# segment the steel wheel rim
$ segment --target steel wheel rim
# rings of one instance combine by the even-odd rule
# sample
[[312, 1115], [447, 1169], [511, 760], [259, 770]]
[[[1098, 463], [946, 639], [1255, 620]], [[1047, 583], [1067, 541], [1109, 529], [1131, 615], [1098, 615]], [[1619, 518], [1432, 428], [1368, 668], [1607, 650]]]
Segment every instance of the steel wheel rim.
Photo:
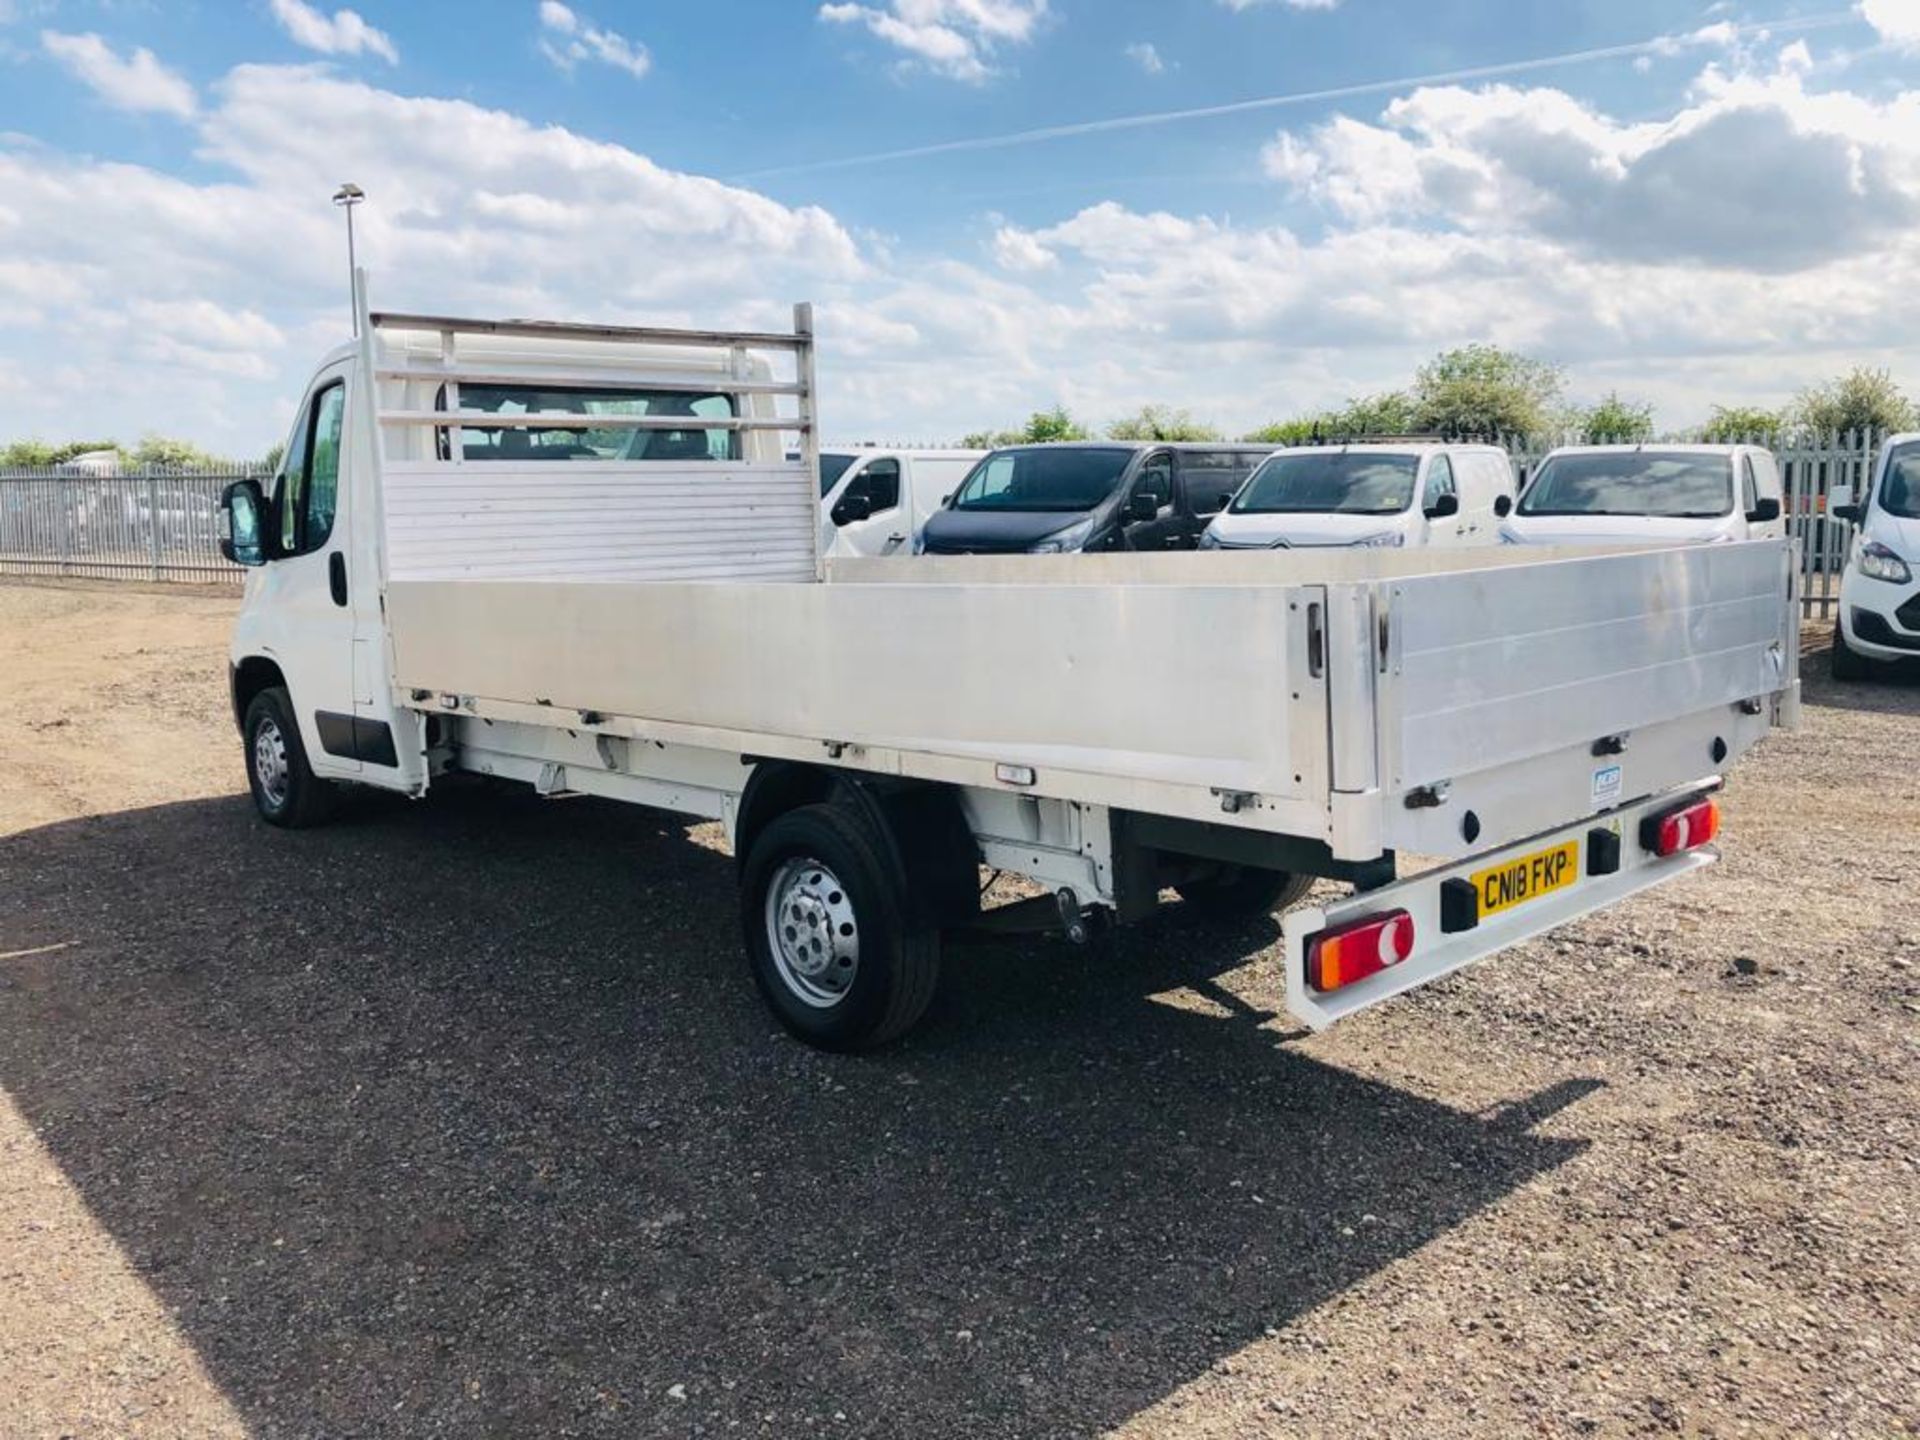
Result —
[[289, 770], [285, 740], [275, 720], [264, 716], [255, 729], [253, 744], [253, 760], [255, 775], [263, 795], [271, 808], [277, 809], [285, 803], [288, 790]]
[[828, 1009], [840, 1003], [850, 991], [859, 970], [859, 927], [848, 892], [831, 869], [812, 857], [796, 856], [782, 862], [768, 886], [764, 915], [769, 952], [783, 985], [798, 999], [815, 1009]]

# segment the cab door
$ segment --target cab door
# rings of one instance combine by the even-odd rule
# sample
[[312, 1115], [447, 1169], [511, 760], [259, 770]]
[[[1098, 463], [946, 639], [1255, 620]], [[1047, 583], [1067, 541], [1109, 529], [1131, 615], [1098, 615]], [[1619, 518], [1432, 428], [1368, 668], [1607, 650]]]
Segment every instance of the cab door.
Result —
[[[1130, 488], [1127, 506], [1121, 517], [1127, 549], [1148, 551], [1177, 548], [1184, 523], [1175, 503], [1173, 484], [1173, 458], [1170, 451], [1151, 453], [1142, 463]], [[1154, 510], [1154, 519], [1144, 519], [1145, 501], [1142, 497], [1151, 498]], [[1142, 518], [1131, 519], [1134, 505], [1141, 506]]]
[[[1445, 453], [1437, 453], [1429, 459], [1422, 492], [1421, 505], [1426, 518], [1428, 544], [1438, 546], [1456, 546], [1467, 542], [1466, 526], [1469, 518], [1464, 512], [1460, 488], [1450, 459]], [[1442, 502], [1451, 497], [1453, 514], [1435, 514], [1436, 508], [1444, 508]]]
[[847, 480], [829, 516], [836, 531], [833, 552], [865, 556], [885, 556], [906, 550], [914, 529], [908, 496], [903, 494], [903, 471], [900, 457], [882, 456], [869, 459]]
[[363, 768], [355, 738], [355, 618], [349, 602], [348, 570], [353, 520], [350, 506], [342, 506], [342, 465], [349, 399], [348, 366], [345, 362], [321, 371], [304, 399], [279, 472], [273, 479], [266, 520], [270, 558], [259, 575], [257, 595], [249, 595], [248, 609], [261, 620], [260, 647], [284, 674], [309, 763], [318, 776], [358, 776]]

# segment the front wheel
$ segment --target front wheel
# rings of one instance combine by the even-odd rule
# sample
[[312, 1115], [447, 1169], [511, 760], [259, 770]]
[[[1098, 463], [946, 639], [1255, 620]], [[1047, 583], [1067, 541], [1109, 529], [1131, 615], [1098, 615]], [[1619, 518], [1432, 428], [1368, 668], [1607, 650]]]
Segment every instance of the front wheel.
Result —
[[1843, 626], [1836, 620], [1832, 645], [1830, 662], [1832, 678], [1837, 681], [1846, 682], [1864, 681], [1872, 678], [1873, 664], [1849, 646], [1846, 639]]
[[1181, 883], [1176, 888], [1186, 908], [1200, 918], [1210, 920], [1248, 919], [1271, 915], [1294, 904], [1309, 891], [1314, 877], [1242, 866], [1222, 866], [1206, 877]]
[[869, 821], [831, 803], [801, 807], [770, 822], [751, 845], [741, 878], [742, 922], [753, 977], [764, 998], [786, 1028], [800, 1039], [826, 1050], [851, 1051], [873, 1048], [902, 1035], [920, 1019], [931, 999], [939, 971], [940, 941], [937, 929], [912, 923], [904, 881]]
[[283, 687], [268, 687], [255, 696], [246, 710], [244, 728], [249, 787], [257, 811], [270, 824], [285, 828], [304, 828], [321, 823], [332, 814], [336, 787], [312, 774], [293, 714], [289, 692]]

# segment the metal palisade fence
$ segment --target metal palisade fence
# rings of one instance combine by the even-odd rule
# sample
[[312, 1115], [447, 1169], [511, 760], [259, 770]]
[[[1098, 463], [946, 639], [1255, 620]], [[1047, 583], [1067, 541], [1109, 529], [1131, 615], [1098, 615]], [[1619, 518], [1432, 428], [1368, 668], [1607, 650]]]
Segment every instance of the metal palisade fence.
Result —
[[256, 469], [232, 466], [215, 468], [151, 467], [111, 473], [85, 473], [61, 466], [50, 469], [0, 469], [0, 574], [237, 583], [244, 572], [220, 556], [220, 499], [228, 483], [260, 474]]
[[[72, 468], [0, 469], [0, 574], [238, 583], [244, 571], [221, 558], [219, 502], [225, 486], [238, 479], [262, 476], [254, 467], [226, 466], [214, 468], [139, 468], [110, 474], [78, 473]], [[1774, 449], [1783, 475], [1787, 524], [1799, 553], [1803, 615], [1829, 619], [1837, 609], [1840, 578], [1852, 538], [1852, 526], [1829, 515], [1828, 498], [1835, 484], [1849, 484], [1860, 495], [1868, 482], [1879, 436], [1858, 433], [1761, 439], [1750, 442]], [[1514, 462], [1531, 471], [1552, 445], [1537, 438], [1507, 442]]]

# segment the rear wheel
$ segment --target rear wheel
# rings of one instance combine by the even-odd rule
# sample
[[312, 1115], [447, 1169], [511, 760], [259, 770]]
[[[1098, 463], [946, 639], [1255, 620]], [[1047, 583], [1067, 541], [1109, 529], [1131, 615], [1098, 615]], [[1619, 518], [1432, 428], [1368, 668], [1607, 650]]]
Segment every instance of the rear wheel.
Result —
[[941, 943], [937, 929], [913, 923], [904, 880], [873, 825], [857, 812], [830, 803], [804, 806], [770, 822], [751, 845], [742, 875], [741, 898], [744, 936], [754, 979], [764, 998], [787, 1029], [806, 1042], [832, 1051], [871, 1049], [898, 1037], [920, 1019], [931, 999], [938, 976]]
[[315, 776], [308, 763], [286, 688], [270, 686], [257, 694], [246, 709], [244, 731], [250, 792], [260, 816], [269, 823], [284, 828], [303, 828], [321, 823], [331, 815], [337, 788]]
[[1251, 867], [1223, 865], [1206, 877], [1183, 882], [1175, 888], [1186, 906], [1203, 919], [1244, 919], [1274, 914], [1302, 899], [1313, 883], [1313, 877]]
[[1873, 663], [1848, 646], [1843, 626], [1836, 621], [1831, 652], [1831, 675], [1836, 681], [1849, 682], [1865, 681], [1872, 678]]

